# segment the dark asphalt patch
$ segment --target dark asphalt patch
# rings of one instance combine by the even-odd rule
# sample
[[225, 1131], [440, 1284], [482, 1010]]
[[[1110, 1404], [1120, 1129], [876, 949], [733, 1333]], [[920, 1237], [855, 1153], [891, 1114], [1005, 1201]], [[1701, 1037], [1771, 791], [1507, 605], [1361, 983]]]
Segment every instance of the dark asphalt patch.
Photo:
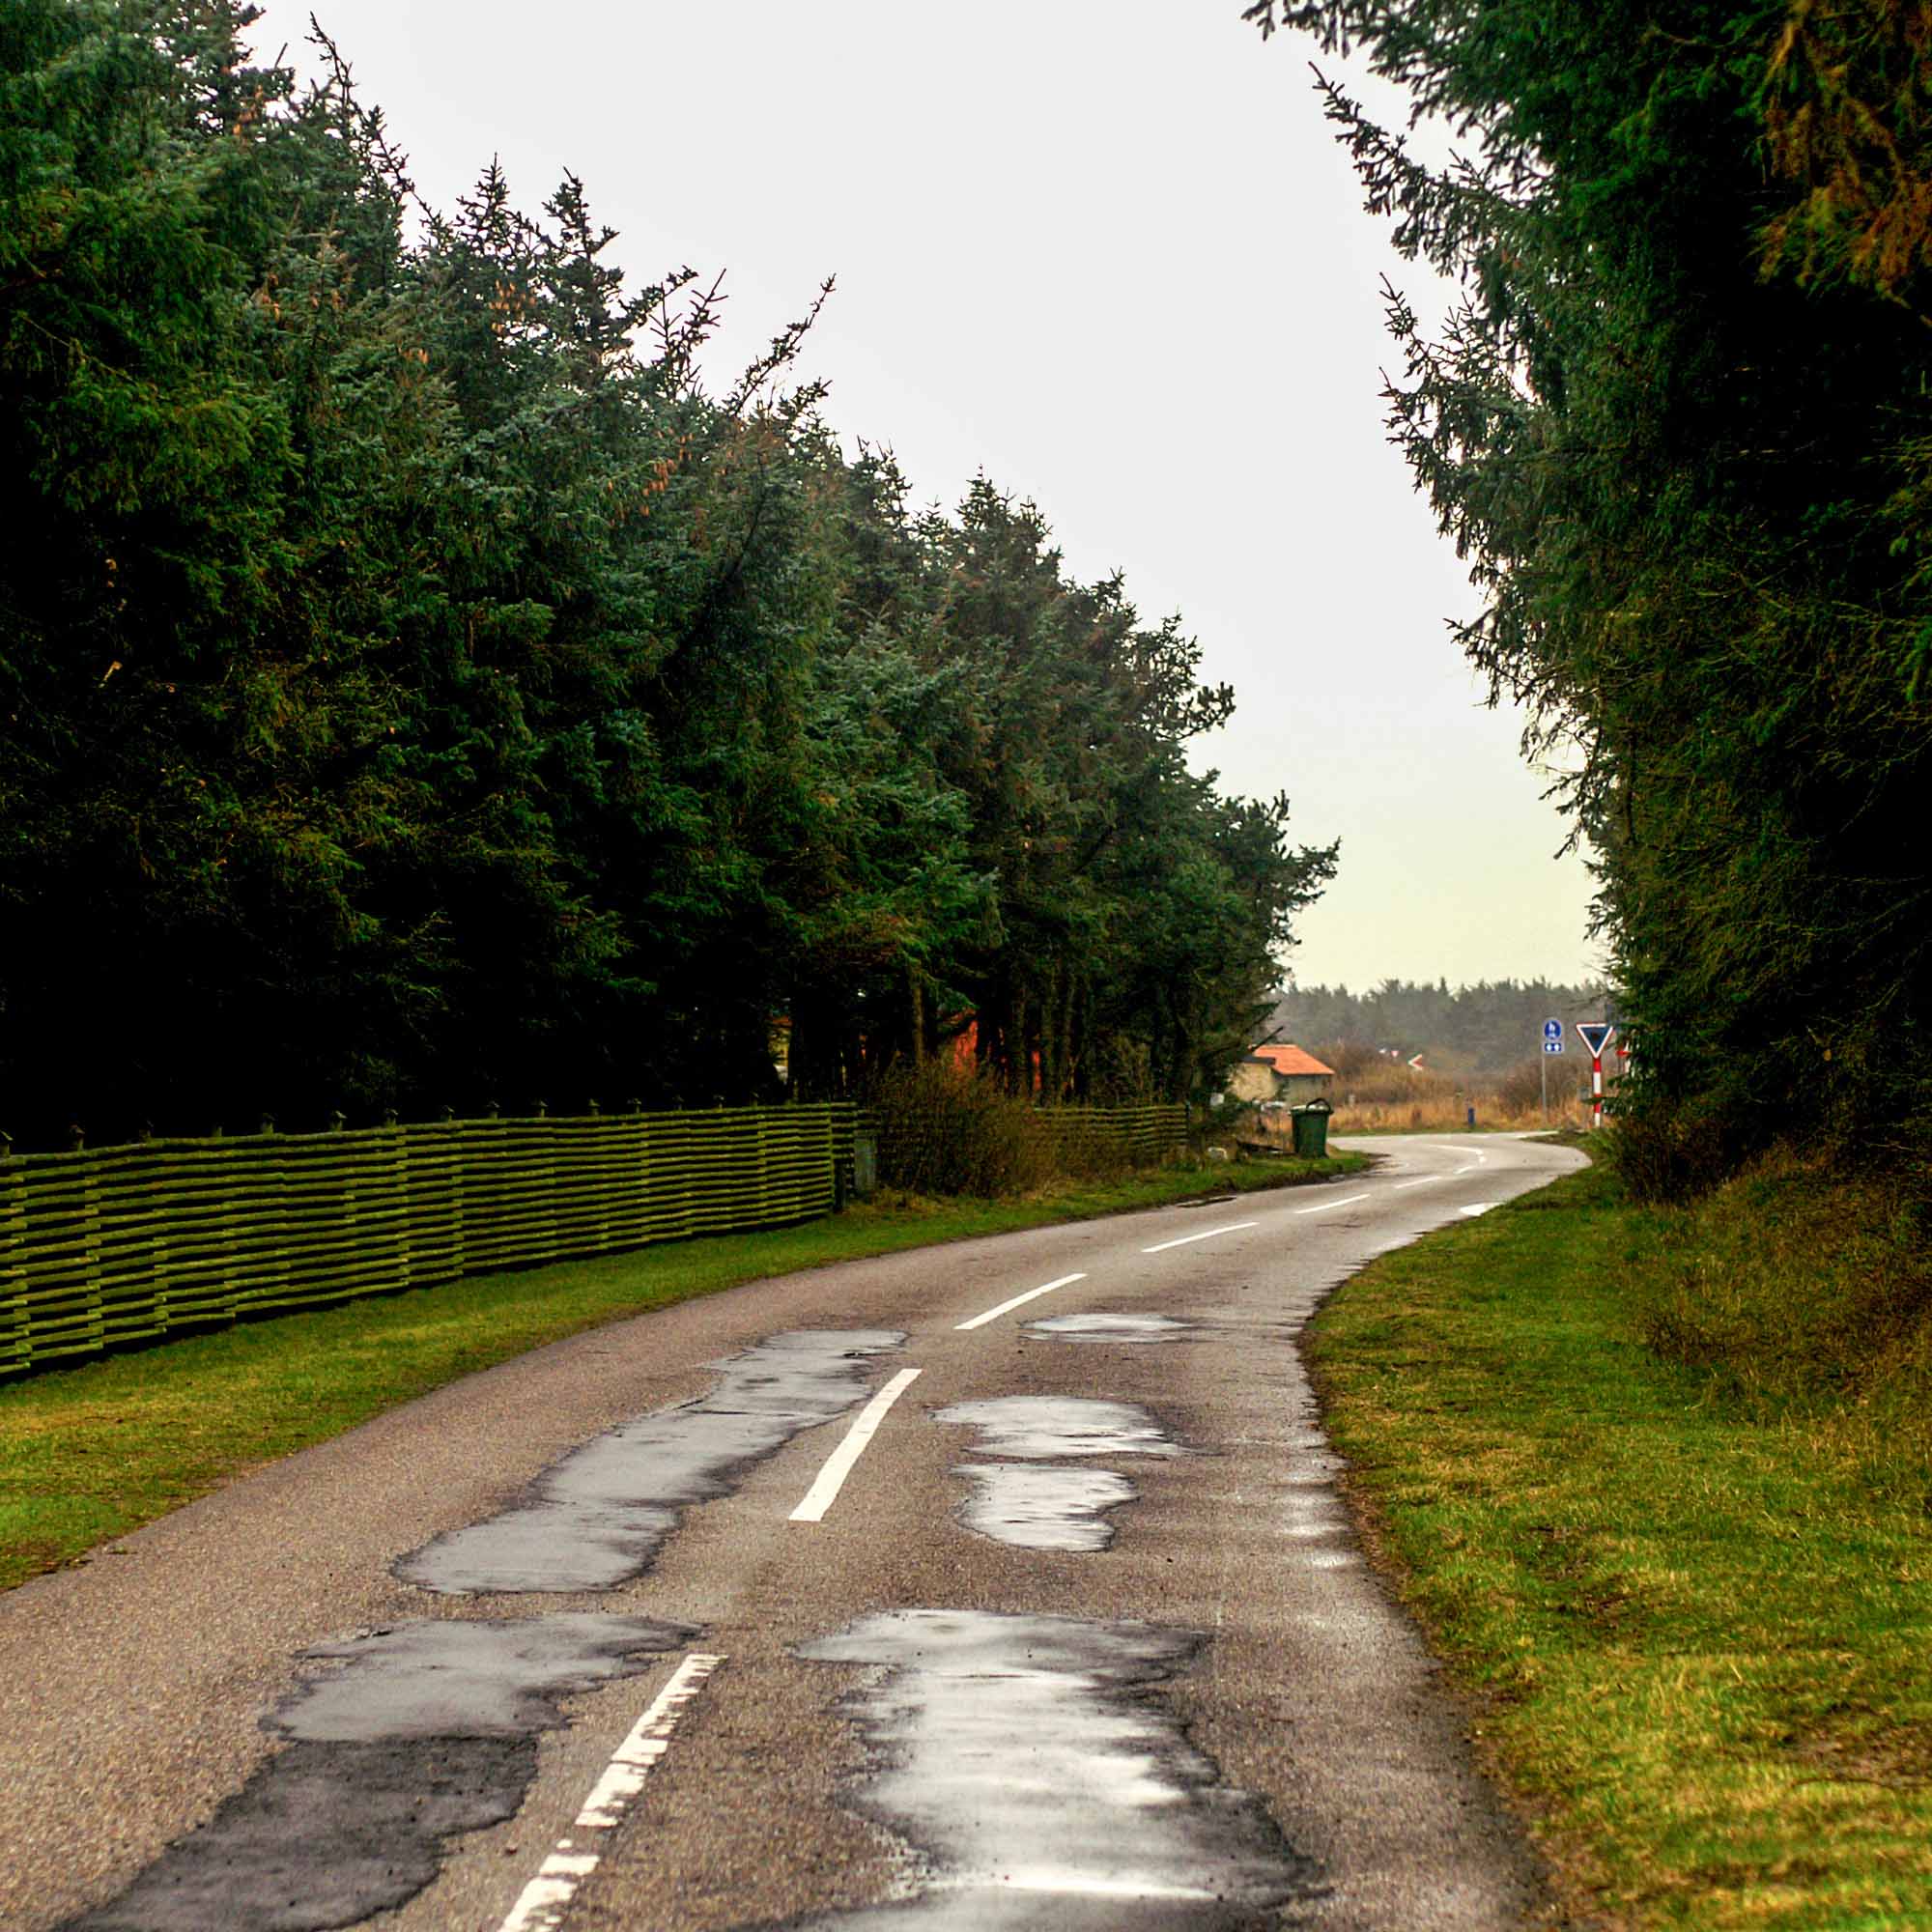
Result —
[[884, 1906], [808, 1920], [817, 1932], [909, 1926], [924, 1932], [1253, 1932], [1281, 1924], [1281, 1907], [1314, 1896], [1314, 1865], [1287, 1843], [1256, 1797], [1229, 1786], [1149, 1691], [1195, 1658], [1206, 1640], [1197, 1634], [1140, 1624], [945, 1610], [907, 1610], [868, 1616], [799, 1651], [807, 1660], [873, 1666], [871, 1682], [840, 1702], [864, 1737], [870, 1762], [850, 1797], [855, 1809], [912, 1844], [924, 1865], [906, 1897]]
[[199, 1829], [170, 1848], [113, 1902], [70, 1922], [66, 1932], [313, 1932], [353, 1924], [411, 1898], [437, 1875], [445, 1839], [513, 1817], [536, 1773], [538, 1733], [562, 1723], [561, 1697], [647, 1668], [651, 1659], [688, 1644], [693, 1629], [644, 1618], [574, 1614], [523, 1623], [436, 1622], [401, 1626], [307, 1653], [342, 1666], [299, 1684], [264, 1724], [291, 1740]]
[[512, 1817], [536, 1771], [536, 1740], [532, 1737], [425, 1740], [407, 1745], [293, 1745], [265, 1765], [202, 1829], [172, 1848], [113, 1903], [69, 1923], [72, 1932], [312, 1932], [355, 1924], [375, 1912], [400, 1905], [429, 1884], [439, 1869], [441, 1840]]
[[834, 1420], [868, 1391], [868, 1358], [898, 1348], [906, 1338], [901, 1330], [802, 1330], [776, 1334], [723, 1363], [719, 1386], [700, 1400], [642, 1416], [572, 1451], [543, 1473], [526, 1499], [492, 1518], [445, 1535], [398, 1560], [393, 1573], [404, 1581], [440, 1593], [580, 1592], [613, 1588], [646, 1571], [685, 1506], [727, 1493], [735, 1476], [807, 1429]]
[[559, 1698], [644, 1669], [643, 1660], [686, 1646], [699, 1634], [696, 1627], [642, 1617], [582, 1613], [512, 1621], [436, 1620], [408, 1623], [309, 1650], [306, 1658], [344, 1665], [303, 1680], [284, 1698], [264, 1727], [282, 1735], [313, 1743], [409, 1741], [425, 1738], [532, 1735], [561, 1723]]

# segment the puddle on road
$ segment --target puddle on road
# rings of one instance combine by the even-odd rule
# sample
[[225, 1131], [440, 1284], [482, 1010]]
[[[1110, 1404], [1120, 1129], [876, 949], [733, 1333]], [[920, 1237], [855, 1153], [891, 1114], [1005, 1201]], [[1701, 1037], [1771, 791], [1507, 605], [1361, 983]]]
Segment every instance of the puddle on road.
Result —
[[1170, 1341], [1198, 1332], [1195, 1325], [1166, 1316], [1096, 1312], [1046, 1318], [1024, 1324], [1026, 1333], [1048, 1339], [1081, 1342], [1141, 1344]]
[[924, 1861], [909, 1896], [885, 1906], [807, 1920], [814, 1932], [911, 1926], [925, 1932], [1238, 1932], [1280, 1925], [1280, 1906], [1310, 1895], [1313, 1866], [1287, 1844], [1258, 1800], [1227, 1785], [1148, 1690], [1190, 1662], [1205, 1640], [1197, 1634], [1141, 1624], [915, 1609], [870, 1616], [799, 1651], [806, 1660], [875, 1666], [871, 1683], [841, 1701], [867, 1744], [871, 1766], [852, 1793], [856, 1808], [910, 1842]]
[[644, 1572], [686, 1506], [725, 1494], [741, 1470], [775, 1452], [797, 1434], [839, 1416], [867, 1393], [869, 1357], [900, 1347], [902, 1331], [800, 1330], [774, 1335], [722, 1364], [720, 1384], [704, 1398], [630, 1421], [563, 1457], [537, 1479], [527, 1498], [484, 1520], [432, 1541], [393, 1566], [399, 1579], [440, 1593], [580, 1592], [611, 1589]]
[[1138, 1492], [1126, 1478], [1106, 1470], [1034, 1464], [962, 1464], [952, 1472], [972, 1482], [978, 1492], [957, 1510], [958, 1518], [969, 1529], [1013, 1547], [1088, 1553], [1106, 1548], [1114, 1539], [1114, 1526], [1103, 1520], [1102, 1512], [1136, 1498]]
[[970, 1481], [976, 1491], [955, 1513], [968, 1529], [1013, 1547], [1092, 1554], [1109, 1547], [1116, 1533], [1103, 1512], [1136, 1498], [1139, 1492], [1126, 1478], [1105, 1470], [1050, 1464], [1054, 1457], [1171, 1456], [1181, 1453], [1151, 1414], [1134, 1405], [1081, 1398], [1021, 1396], [961, 1403], [937, 1411], [934, 1420], [977, 1428], [976, 1455], [1026, 1459], [1019, 1462], [993, 1461], [958, 1465], [952, 1472]]
[[70, 1932], [323, 1932], [405, 1903], [437, 1876], [444, 1840], [513, 1817], [537, 1771], [537, 1735], [563, 1722], [559, 1699], [607, 1680], [644, 1671], [654, 1658], [683, 1647], [697, 1634], [691, 1628], [635, 1616], [561, 1615], [522, 1623], [440, 1622], [412, 1624], [310, 1651], [343, 1667], [298, 1685], [264, 1726], [291, 1740], [199, 1829], [172, 1846], [113, 1902], [68, 1923]]
[[938, 1422], [972, 1426], [980, 1432], [975, 1453], [1031, 1461], [1069, 1456], [1135, 1455], [1175, 1456], [1181, 1452], [1152, 1416], [1139, 1406], [1100, 1400], [1047, 1396], [1014, 1396], [955, 1404], [934, 1413]]

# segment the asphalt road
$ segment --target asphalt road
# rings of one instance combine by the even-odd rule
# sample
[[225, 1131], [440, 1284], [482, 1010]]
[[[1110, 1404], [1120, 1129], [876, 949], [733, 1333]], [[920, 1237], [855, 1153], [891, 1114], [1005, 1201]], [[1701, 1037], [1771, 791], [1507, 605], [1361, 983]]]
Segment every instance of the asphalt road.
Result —
[[1552, 1147], [1489, 1136], [1375, 1141], [1381, 1166], [1349, 1180], [969, 1242], [758, 1283], [536, 1351], [282, 1462], [0, 1602], [0, 1924], [116, 1932], [379, 1925], [403, 1931], [800, 1926], [1209, 1932], [1250, 1926], [1485, 1928], [1518, 1925], [1542, 1898], [1536, 1866], [1465, 1751], [1457, 1713], [1352, 1541], [1293, 1338], [1323, 1292], [1372, 1256], [1542, 1182], [1579, 1158]]

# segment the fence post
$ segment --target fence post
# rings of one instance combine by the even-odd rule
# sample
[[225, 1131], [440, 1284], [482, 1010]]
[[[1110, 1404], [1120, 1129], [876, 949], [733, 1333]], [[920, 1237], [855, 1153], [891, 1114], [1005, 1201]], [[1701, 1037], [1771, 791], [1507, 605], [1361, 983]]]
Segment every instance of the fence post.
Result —
[[[167, 1164], [160, 1159], [150, 1173], [146, 1203], [150, 1216], [148, 1247], [149, 1297], [157, 1333], [164, 1334], [177, 1324], [175, 1313], [175, 1287], [170, 1253], [171, 1223], [175, 1208]], [[143, 1147], [152, 1150], [154, 1131], [152, 1123], [144, 1122], [138, 1138]]]
[[101, 1345], [104, 1337], [104, 1301], [100, 1278], [101, 1252], [99, 1238], [99, 1191], [94, 1164], [90, 1161], [83, 1167], [82, 1207], [80, 1233], [86, 1277], [85, 1299], [88, 1335], [97, 1347]]
[[14, 1157], [12, 1140], [0, 1132], [0, 1241], [4, 1241], [4, 1262], [0, 1262], [0, 1372], [25, 1367], [31, 1358], [26, 1292], [27, 1278], [24, 1263], [26, 1221], [22, 1171]]

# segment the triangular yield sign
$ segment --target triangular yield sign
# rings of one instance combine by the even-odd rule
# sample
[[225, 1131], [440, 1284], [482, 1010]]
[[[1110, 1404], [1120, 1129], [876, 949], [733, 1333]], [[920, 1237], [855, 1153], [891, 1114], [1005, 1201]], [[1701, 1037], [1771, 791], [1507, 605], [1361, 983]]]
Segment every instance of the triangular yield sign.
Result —
[[1616, 1030], [1613, 1023], [1577, 1023], [1577, 1031], [1585, 1043], [1593, 1057], [1600, 1057], [1605, 1045]]

